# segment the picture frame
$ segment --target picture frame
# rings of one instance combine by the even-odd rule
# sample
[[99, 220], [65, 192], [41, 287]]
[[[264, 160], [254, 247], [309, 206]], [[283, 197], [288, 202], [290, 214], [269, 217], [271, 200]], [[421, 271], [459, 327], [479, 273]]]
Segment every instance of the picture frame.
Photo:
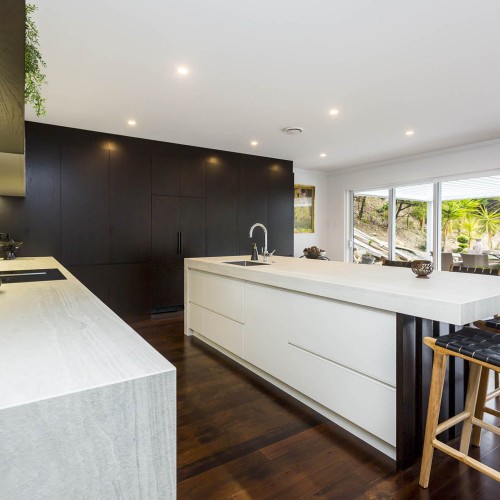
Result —
[[315, 186], [296, 184], [294, 187], [294, 233], [314, 233], [315, 231], [314, 225], [315, 215]]

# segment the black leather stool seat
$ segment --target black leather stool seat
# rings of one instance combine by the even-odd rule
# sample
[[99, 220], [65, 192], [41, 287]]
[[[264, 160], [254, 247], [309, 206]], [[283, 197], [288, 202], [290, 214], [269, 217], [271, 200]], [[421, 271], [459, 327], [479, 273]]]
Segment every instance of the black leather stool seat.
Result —
[[496, 366], [500, 366], [500, 334], [492, 333], [469, 327], [464, 327], [463, 329], [451, 334], [436, 338], [436, 345], [461, 354]]
[[490, 328], [499, 330], [500, 332], [500, 316], [499, 318], [495, 318], [489, 319], [484, 321], [484, 325]]

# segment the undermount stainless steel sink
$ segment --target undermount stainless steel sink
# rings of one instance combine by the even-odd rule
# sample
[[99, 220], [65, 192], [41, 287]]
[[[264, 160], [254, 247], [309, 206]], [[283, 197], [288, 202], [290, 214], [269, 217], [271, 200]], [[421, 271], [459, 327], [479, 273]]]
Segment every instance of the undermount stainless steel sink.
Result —
[[270, 265], [265, 263], [254, 261], [232, 261], [230, 262], [223, 262], [223, 263], [241, 266], [245, 267], [258, 266], [262, 266]]

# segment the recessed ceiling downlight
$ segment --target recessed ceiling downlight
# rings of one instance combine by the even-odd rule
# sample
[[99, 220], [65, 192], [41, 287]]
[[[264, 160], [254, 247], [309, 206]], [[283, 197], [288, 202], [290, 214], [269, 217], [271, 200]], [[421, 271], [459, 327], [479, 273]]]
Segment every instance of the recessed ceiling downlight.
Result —
[[301, 127], [287, 127], [283, 129], [283, 133], [284, 133], [287, 135], [298, 135], [302, 133], [303, 132], [303, 128]]

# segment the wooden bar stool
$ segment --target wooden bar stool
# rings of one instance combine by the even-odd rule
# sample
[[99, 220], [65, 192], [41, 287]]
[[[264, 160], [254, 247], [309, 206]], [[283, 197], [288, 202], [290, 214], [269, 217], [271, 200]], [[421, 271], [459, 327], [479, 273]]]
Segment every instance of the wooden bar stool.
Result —
[[[473, 426], [493, 432], [500, 436], [500, 428], [485, 422], [481, 419], [486, 395], [488, 370], [500, 372], [500, 334], [495, 334], [470, 327], [466, 327], [459, 331], [436, 339], [428, 337], [424, 338], [424, 343], [434, 351], [434, 357], [428, 411], [419, 484], [424, 488], [428, 487], [434, 449], [435, 448], [472, 467], [500, 482], [500, 473], [468, 455]], [[470, 362], [469, 380], [464, 411], [438, 424], [440, 408], [448, 356], [455, 356]], [[460, 449], [456, 450], [450, 446], [438, 440], [435, 436], [463, 421], [463, 426], [460, 443]], [[478, 399], [478, 392], [482, 378], [481, 393]]]

